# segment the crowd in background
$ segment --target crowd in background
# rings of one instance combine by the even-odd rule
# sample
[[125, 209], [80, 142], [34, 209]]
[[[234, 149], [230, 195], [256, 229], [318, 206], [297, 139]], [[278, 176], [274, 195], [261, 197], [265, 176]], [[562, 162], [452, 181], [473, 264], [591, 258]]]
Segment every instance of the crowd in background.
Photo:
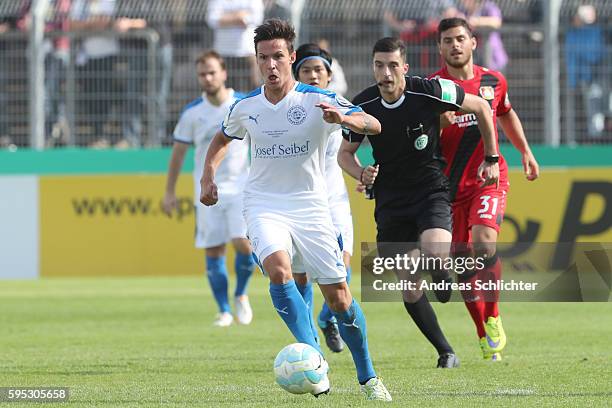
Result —
[[[202, 18], [187, 15], [152, 13], [155, 2], [140, 2], [138, 6], [124, 7], [130, 0], [49, 0], [45, 29], [45, 133], [48, 146], [78, 145], [102, 148], [109, 147], [156, 146], [170, 142], [169, 134], [180, 113], [180, 107], [199, 93], [194, 74], [193, 60], [204, 49], [213, 48], [224, 57], [230, 74], [228, 85], [246, 93], [260, 84], [252, 41], [254, 28], [267, 18], [276, 17], [291, 20], [301, 34], [299, 41], [317, 42], [335, 55], [332, 88], [350, 98], [354, 91], [370, 82], [368, 60], [354, 55], [368, 56], [373, 38], [396, 35], [406, 43], [413, 74], [427, 75], [439, 67], [440, 61], [435, 44], [437, 23], [441, 18], [457, 16], [466, 18], [476, 31], [479, 42], [477, 63], [505, 73], [509, 78], [533, 75], [529, 68], [519, 71], [529, 59], [522, 56], [524, 46], [505, 42], [505, 33], [523, 29], [522, 39], [533, 48], [542, 45], [543, 2], [538, 0], [423, 0], [418, 2], [399, 0], [382, 0], [376, 12], [367, 20], [351, 18], [348, 8], [360, 2], [336, 1], [340, 14], [324, 22], [305, 17], [311, 9], [323, 6], [314, 0], [201, 0]], [[574, 119], [565, 124], [574, 127], [579, 135], [574, 141], [586, 143], [612, 142], [612, 89], [609, 83], [610, 39], [609, 12], [601, 18], [595, 4], [576, 2], [562, 29], [563, 72], [565, 88], [563, 107]], [[0, 71], [0, 146], [28, 146], [27, 111], [27, 32], [31, 25], [31, 0], [12, 0], [12, 13], [0, 14]], [[528, 9], [520, 20], [505, 21], [504, 10], [513, 10], [510, 6]], [[138, 32], [155, 33], [154, 68], [148, 56], [150, 37]], [[186, 1], [168, 2], [168, 6], [177, 8]]]

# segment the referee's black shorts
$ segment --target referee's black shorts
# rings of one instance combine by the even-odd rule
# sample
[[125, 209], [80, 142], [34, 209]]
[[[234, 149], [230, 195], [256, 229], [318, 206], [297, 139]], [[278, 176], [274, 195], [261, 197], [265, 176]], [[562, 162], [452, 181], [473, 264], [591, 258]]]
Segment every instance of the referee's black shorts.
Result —
[[423, 231], [434, 228], [439, 228], [444, 229], [452, 233], [452, 227], [451, 206], [449, 194], [447, 189], [433, 191], [427, 194], [420, 200], [411, 204], [402, 206], [401, 209], [395, 208], [394, 211], [387, 211], [383, 208], [377, 212], [376, 220], [377, 224], [377, 242], [381, 243], [390, 242], [418, 242], [420, 236]]

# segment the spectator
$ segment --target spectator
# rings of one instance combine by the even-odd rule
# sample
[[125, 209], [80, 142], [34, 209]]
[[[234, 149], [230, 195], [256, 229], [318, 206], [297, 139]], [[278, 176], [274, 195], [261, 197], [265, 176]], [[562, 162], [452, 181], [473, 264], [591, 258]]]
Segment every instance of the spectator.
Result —
[[[66, 144], [67, 131], [65, 109], [65, 102], [62, 92], [66, 77], [66, 68], [69, 61], [70, 51], [70, 39], [66, 36], [60, 36], [46, 42], [47, 54], [45, 58], [45, 130], [48, 145]], [[68, 19], [72, 0], [51, 0], [50, 5], [52, 12], [47, 20], [45, 28], [46, 31], [68, 31]]]
[[477, 63], [495, 71], [503, 71], [508, 62], [508, 56], [503, 45], [501, 35], [498, 30], [501, 28], [503, 22], [501, 10], [493, 1], [485, 0], [461, 0], [461, 5], [460, 10], [465, 14], [465, 18], [480, 37], [484, 53], [479, 56]]
[[[45, 92], [44, 108], [45, 118], [45, 128], [46, 146], [52, 146], [59, 144], [66, 144], [67, 128], [64, 99], [62, 93], [70, 51], [70, 39], [66, 36], [58, 36], [51, 39], [46, 37], [43, 43], [45, 74], [44, 88]], [[58, 31], [67, 31], [68, 15], [70, 11], [71, 0], [49, 0], [48, 8], [45, 18], [45, 32]], [[31, 10], [32, 0], [22, 0], [21, 9], [16, 24], [16, 28], [21, 31], [26, 32], [31, 29], [32, 17]], [[63, 135], [61, 130], [63, 126]]]
[[172, 69], [174, 50], [172, 42], [172, 22], [168, 21], [159, 21], [150, 26], [157, 31], [160, 37], [158, 56], [158, 67], [157, 72], [159, 76], [157, 99], [156, 104], [158, 117], [156, 127], [157, 135], [151, 135], [154, 139], [152, 141], [154, 145], [160, 145], [167, 135], [168, 111], [168, 99], [171, 91]]
[[1, 39], [2, 35], [16, 28], [16, 18], [2, 16], [0, 19], [0, 51], [3, 56], [0, 60], [0, 148], [10, 147], [13, 143], [9, 133], [9, 117], [8, 113], [9, 97], [7, 86], [11, 83], [10, 66], [11, 61], [8, 55], [11, 50], [11, 45], [10, 40]]
[[[104, 130], [104, 124], [108, 120], [111, 109], [113, 93], [118, 94], [118, 88], [113, 80], [113, 75], [120, 49], [119, 43], [116, 37], [110, 37], [95, 34], [105, 30], [113, 30], [117, 32], [125, 32], [133, 28], [144, 28], [146, 24], [145, 20], [124, 18], [114, 19], [116, 0], [73, 0], [70, 15], [70, 29], [76, 31], [87, 31], [91, 32], [82, 41], [76, 60], [81, 78], [83, 100], [79, 102], [83, 106], [86, 122], [93, 125], [93, 138], [89, 142], [92, 147], [107, 147], [113, 140]], [[78, 142], [83, 144], [87, 141], [82, 140]]]
[[565, 45], [568, 86], [572, 97], [578, 94], [583, 95], [584, 109], [587, 119], [587, 130], [590, 138], [600, 138], [605, 126], [604, 99], [604, 89], [598, 70], [599, 66], [604, 60], [605, 45], [604, 34], [600, 26], [596, 24], [597, 12], [593, 5], [586, 4], [578, 7], [572, 21], [572, 27], [566, 32]]
[[[152, 69], [147, 66], [147, 43], [142, 37], [125, 39], [121, 41], [122, 54], [126, 67], [123, 99], [125, 107], [122, 112], [125, 116], [122, 124], [124, 139], [119, 142], [117, 147], [127, 148], [132, 146], [151, 145], [159, 145], [166, 136], [167, 108], [166, 104], [170, 88], [173, 50], [171, 40], [171, 30], [169, 21], [161, 21], [149, 22], [142, 19], [132, 19], [132, 21], [142, 21], [135, 28], [149, 27], [157, 32], [159, 36], [158, 48], [156, 54], [155, 98], [150, 101], [148, 100], [151, 96], [147, 87], [147, 73]], [[151, 118], [155, 123], [155, 131], [152, 135], [145, 131], [143, 124], [143, 118], [149, 102], [154, 102], [156, 118]]]
[[[331, 91], [340, 95], [345, 95], [348, 89], [348, 85], [346, 79], [343, 68], [335, 57], [332, 57], [332, 73], [331, 79], [326, 89]], [[322, 38], [317, 41], [317, 45], [322, 49], [333, 55], [331, 52], [331, 48], [328, 39]]]
[[388, 37], [400, 37], [424, 31], [436, 33], [438, 21], [443, 18], [448, 18], [456, 16], [458, 12], [455, 4], [453, 0], [423, 0], [422, 5], [416, 10], [412, 7], [408, 7], [403, 0], [387, 0], [384, 4], [383, 18], [384, 24], [383, 36]]
[[292, 21], [291, 4], [291, 0], [264, 0], [264, 19], [275, 18], [288, 21]]
[[255, 58], [254, 43], [254, 28], [263, 22], [264, 6], [262, 0], [209, 0], [207, 12], [207, 23], [214, 32], [214, 49], [223, 57], [226, 62], [228, 73], [228, 87], [241, 91], [248, 91], [260, 85], [260, 80]]
[[455, 17], [460, 14], [453, 0], [423, 0], [418, 8], [406, 6], [405, 0], [387, 0], [383, 5], [383, 19], [384, 25], [383, 36], [399, 38], [406, 44], [407, 60], [414, 62], [413, 70], [424, 74], [438, 68], [439, 53], [427, 43], [435, 41], [439, 19]]

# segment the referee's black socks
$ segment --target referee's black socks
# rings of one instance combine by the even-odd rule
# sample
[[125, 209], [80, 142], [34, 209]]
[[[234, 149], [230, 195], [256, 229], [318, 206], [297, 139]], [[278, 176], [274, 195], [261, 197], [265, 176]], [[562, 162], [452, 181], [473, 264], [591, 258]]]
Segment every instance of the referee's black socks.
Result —
[[417, 302], [413, 303], [404, 302], [404, 305], [408, 313], [423, 334], [436, 349], [439, 355], [446, 353], [454, 353], [453, 349], [447, 341], [438, 323], [436, 315], [424, 292], [421, 297]]

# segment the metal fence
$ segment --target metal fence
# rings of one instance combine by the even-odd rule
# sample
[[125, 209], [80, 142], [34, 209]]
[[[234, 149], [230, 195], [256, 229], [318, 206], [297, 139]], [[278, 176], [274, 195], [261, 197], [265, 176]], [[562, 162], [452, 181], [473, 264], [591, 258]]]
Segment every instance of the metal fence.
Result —
[[[44, 147], [72, 145], [98, 147], [153, 146], [170, 143], [172, 130], [184, 105], [199, 95], [194, 66], [195, 59], [201, 51], [212, 46], [214, 32], [205, 24], [207, 0], [117, 0], [113, 19], [130, 18], [145, 20], [147, 28], [119, 32], [115, 30], [96, 32], [46, 30], [42, 44], [44, 52], [44, 85], [37, 94], [44, 102]], [[536, 0], [501, 0], [496, 2], [504, 13], [504, 23], [500, 30], [509, 61], [503, 71], [508, 80], [510, 97], [532, 143], [550, 142], [546, 135], [550, 130], [545, 119], [551, 108], [546, 85], [553, 63], [547, 58], [551, 44], [559, 48], [559, 97], [552, 101], [560, 107], [559, 138], [560, 143], [611, 143], [612, 139], [612, 61], [611, 29], [612, 3], [601, 0], [591, 1], [597, 10], [597, 22], [589, 27], [599, 29], [582, 32], [571, 23], [580, 0], [565, 0], [560, 3], [558, 36], [547, 38], [551, 28], [545, 24], [544, 2]], [[327, 39], [332, 52], [343, 68], [348, 84], [346, 96], [350, 98], [373, 82], [371, 66], [371, 48], [376, 40], [389, 32], [382, 18], [386, 1], [358, 0], [305, 0], [299, 20], [299, 42]], [[0, 0], [0, 148], [32, 146], [32, 107], [31, 32], [14, 23], [26, 14], [28, 0]], [[441, 66], [433, 33], [417, 31], [415, 35], [405, 36], [411, 73], [424, 76], [435, 71]], [[93, 37], [118, 41], [118, 52], [109, 57], [83, 59], [82, 48], [86, 40]], [[424, 21], [430, 1], [402, 0], [401, 4], [416, 21]], [[266, 16], [291, 15], [290, 2], [266, 1]], [[484, 39], [488, 33], [480, 32], [477, 59], [482, 62], [487, 51]], [[65, 38], [70, 46], [60, 53], [54, 46], [58, 38]], [[230, 70], [229, 77], [240, 77], [236, 72]], [[44, 18], [53, 20], [54, 16], [48, 12]]]

